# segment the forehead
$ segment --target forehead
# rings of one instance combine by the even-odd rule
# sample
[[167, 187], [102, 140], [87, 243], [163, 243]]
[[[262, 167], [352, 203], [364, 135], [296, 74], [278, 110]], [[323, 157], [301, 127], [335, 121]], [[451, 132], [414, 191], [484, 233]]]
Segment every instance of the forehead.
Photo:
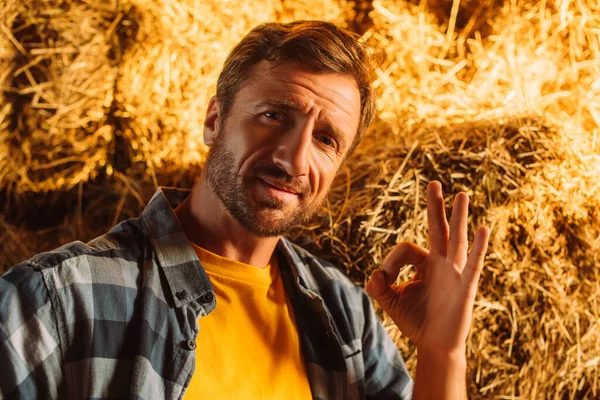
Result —
[[354, 134], [358, 128], [360, 116], [360, 94], [355, 80], [353, 76], [345, 74], [315, 72], [298, 63], [292, 62], [277, 64], [267, 61], [262, 61], [253, 68], [238, 94], [242, 97], [245, 103], [269, 100], [276, 100], [300, 107], [307, 112], [316, 112], [320, 118], [330, 119], [339, 124], [346, 125], [342, 128]]

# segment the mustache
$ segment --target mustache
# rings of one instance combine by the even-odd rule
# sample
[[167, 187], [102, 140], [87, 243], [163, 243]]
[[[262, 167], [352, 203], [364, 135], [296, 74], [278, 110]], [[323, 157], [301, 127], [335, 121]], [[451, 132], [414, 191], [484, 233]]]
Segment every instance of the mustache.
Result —
[[288, 187], [299, 194], [302, 197], [309, 195], [311, 191], [310, 183], [306, 177], [300, 178], [291, 176], [283, 169], [273, 164], [268, 165], [258, 165], [253, 168], [252, 175], [258, 178], [265, 177], [280, 181]]

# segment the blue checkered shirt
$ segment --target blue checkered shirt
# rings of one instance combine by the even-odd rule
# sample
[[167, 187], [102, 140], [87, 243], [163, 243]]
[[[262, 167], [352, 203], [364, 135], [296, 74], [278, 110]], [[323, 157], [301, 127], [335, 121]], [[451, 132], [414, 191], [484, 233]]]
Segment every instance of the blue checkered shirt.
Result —
[[[216, 302], [213, 287], [173, 212], [173, 206], [188, 195], [189, 191], [159, 188], [139, 218], [124, 221], [105, 234], [85, 244], [77, 240], [50, 252], [39, 254], [15, 266], [0, 278], [0, 399], [73, 398], [181, 399], [193, 373], [202, 374], [202, 367], [209, 359], [196, 358], [195, 341], [203, 318], [216, 308]], [[333, 266], [317, 258], [285, 239], [281, 239], [276, 249], [286, 292], [292, 303], [311, 392], [314, 399], [410, 399], [413, 385], [400, 354], [375, 314], [369, 296]]]

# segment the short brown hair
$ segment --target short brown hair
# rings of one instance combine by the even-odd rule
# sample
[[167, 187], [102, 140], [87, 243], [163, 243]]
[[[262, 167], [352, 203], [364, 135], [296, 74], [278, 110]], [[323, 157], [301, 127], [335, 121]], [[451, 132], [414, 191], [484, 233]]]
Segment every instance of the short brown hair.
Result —
[[358, 130], [354, 140], [347, 154], [349, 155], [362, 138], [374, 115], [375, 105], [375, 96], [371, 85], [374, 69], [373, 47], [359, 41], [359, 36], [326, 21], [297, 21], [289, 23], [265, 23], [254, 28], [236, 45], [228, 56], [217, 82], [217, 96], [220, 100], [222, 116], [226, 116], [232, 106], [236, 94], [241, 88], [243, 82], [247, 79], [255, 65], [264, 60], [279, 64], [287, 62], [299, 62], [315, 72], [328, 72], [352, 75], [355, 79], [360, 93], [361, 112]]

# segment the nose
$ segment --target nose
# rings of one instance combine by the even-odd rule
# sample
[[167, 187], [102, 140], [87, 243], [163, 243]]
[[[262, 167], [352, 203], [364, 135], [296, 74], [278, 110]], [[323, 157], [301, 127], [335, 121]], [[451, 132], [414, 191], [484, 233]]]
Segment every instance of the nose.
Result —
[[290, 176], [296, 177], [308, 174], [309, 170], [310, 152], [312, 144], [312, 140], [314, 125], [314, 121], [311, 117], [306, 119], [292, 128], [282, 135], [277, 148], [273, 154], [273, 162], [281, 168], [285, 170]]

